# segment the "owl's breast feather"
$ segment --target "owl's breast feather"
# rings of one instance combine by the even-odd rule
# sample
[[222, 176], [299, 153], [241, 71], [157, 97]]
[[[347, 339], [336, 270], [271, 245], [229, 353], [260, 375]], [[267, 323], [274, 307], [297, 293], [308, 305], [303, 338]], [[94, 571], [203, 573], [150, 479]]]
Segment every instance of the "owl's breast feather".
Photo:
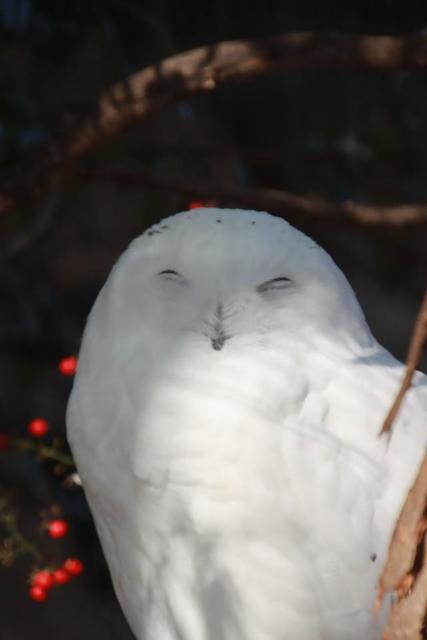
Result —
[[[219, 615], [227, 626], [240, 607], [245, 611], [244, 630], [229, 637], [247, 640], [282, 640], [282, 628], [287, 623], [293, 640], [322, 637], [316, 633], [322, 625], [331, 640], [357, 640], [361, 637], [374, 637], [370, 608], [374, 597], [377, 568], [371, 561], [373, 539], [373, 501], [380, 477], [367, 459], [346, 449], [319, 421], [314, 425], [308, 418], [319, 417], [316, 407], [330, 376], [327, 368], [317, 385], [311, 385], [301, 358], [262, 349], [257, 353], [239, 353], [209, 361], [203, 352], [183, 362], [171, 363], [161, 374], [161, 381], [153, 375], [153, 391], [140, 397], [133, 438], [130, 442], [131, 469], [141, 483], [138, 512], [146, 524], [141, 531], [142, 548], [151, 549], [143, 563], [146, 568], [164, 562], [164, 572], [158, 587], [172, 607], [183, 628], [197, 629], [189, 638], [205, 637], [204, 625], [218, 634], [218, 621], [208, 621], [214, 603], [208, 596], [205, 607], [196, 594], [215, 587], [225, 603]], [[184, 593], [191, 610], [200, 612], [201, 619], [191, 622], [181, 619]], [[310, 611], [311, 623], [302, 613]]]
[[281, 358], [269, 350], [251, 351], [241, 353], [230, 350], [228, 354], [225, 350], [220, 353], [195, 352], [190, 359], [185, 353], [152, 374], [151, 380], [143, 394], [139, 394], [138, 414], [134, 432], [135, 441], [129, 449], [143, 454], [134, 458], [135, 471], [138, 475], [153, 478], [153, 473], [166, 474], [172, 482], [194, 485], [240, 487], [246, 491], [254, 475], [261, 486], [271, 484], [270, 476], [280, 465], [280, 446], [284, 422], [300, 412], [309, 392], [308, 382], [299, 363], [289, 355]]

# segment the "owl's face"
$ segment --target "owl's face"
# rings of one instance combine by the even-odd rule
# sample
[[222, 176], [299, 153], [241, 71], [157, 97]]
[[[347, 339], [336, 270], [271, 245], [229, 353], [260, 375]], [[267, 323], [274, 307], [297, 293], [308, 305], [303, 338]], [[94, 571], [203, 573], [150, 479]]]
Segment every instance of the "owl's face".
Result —
[[134, 241], [118, 262], [105, 288], [109, 301], [109, 311], [114, 317], [115, 331], [120, 327], [127, 336], [143, 335], [145, 340], [154, 339], [173, 343], [190, 335], [199, 341], [201, 347], [217, 352], [225, 350], [237, 340], [252, 340], [285, 334], [310, 340], [315, 335], [356, 342], [371, 339], [360, 308], [347, 281], [328, 255], [310, 239], [279, 218], [258, 212], [205, 209], [178, 214], [158, 224]]

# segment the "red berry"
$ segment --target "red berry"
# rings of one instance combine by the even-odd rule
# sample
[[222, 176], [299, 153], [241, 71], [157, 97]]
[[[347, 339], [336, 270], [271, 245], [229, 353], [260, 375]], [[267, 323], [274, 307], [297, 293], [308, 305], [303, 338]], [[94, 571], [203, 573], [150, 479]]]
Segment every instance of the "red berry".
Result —
[[0, 451], [3, 451], [8, 449], [10, 444], [10, 439], [9, 435], [3, 432], [0, 432]]
[[47, 591], [43, 588], [41, 586], [35, 585], [30, 588], [29, 593], [30, 598], [36, 601], [41, 602], [45, 601], [47, 597]]
[[66, 583], [71, 579], [71, 575], [66, 569], [62, 568], [57, 568], [59, 569], [54, 570], [52, 574], [53, 580], [56, 584], [60, 584], [61, 585]]
[[35, 418], [29, 422], [28, 426], [28, 430], [30, 434], [34, 437], [38, 438], [43, 437], [47, 433], [49, 426], [48, 422], [42, 418]]
[[76, 373], [78, 360], [75, 356], [69, 356], [63, 358], [59, 363], [58, 367], [61, 374], [65, 376], [71, 376]]
[[32, 582], [33, 586], [36, 586], [46, 590], [50, 589], [53, 586], [54, 582], [51, 572], [47, 570], [43, 570], [36, 573], [33, 577]]
[[81, 574], [84, 570], [84, 566], [82, 562], [78, 559], [76, 558], [67, 558], [63, 564], [63, 568], [68, 571], [71, 575], [76, 576]]
[[188, 204], [188, 209], [195, 209], [202, 208], [205, 206], [203, 202], [199, 201], [190, 201]]
[[48, 526], [48, 531], [49, 535], [53, 538], [59, 538], [63, 537], [67, 534], [68, 530], [68, 525], [67, 521], [60, 519], [49, 521]]

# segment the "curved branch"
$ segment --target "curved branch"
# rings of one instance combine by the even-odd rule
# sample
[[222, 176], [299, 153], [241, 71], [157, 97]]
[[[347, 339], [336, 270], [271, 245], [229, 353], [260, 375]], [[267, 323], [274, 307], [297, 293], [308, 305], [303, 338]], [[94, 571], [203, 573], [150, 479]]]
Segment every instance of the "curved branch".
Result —
[[[377, 610], [381, 607], [385, 594], [394, 591], [396, 595], [384, 631], [383, 640], [402, 640], [406, 638], [421, 640], [425, 637], [424, 631], [427, 613], [427, 453], [424, 458], [417, 476], [406, 498], [395, 527], [388, 551], [388, 556], [379, 581], [376, 605]], [[411, 385], [412, 379], [427, 344], [427, 290], [426, 292], [415, 325], [406, 362], [406, 372], [400, 389], [379, 435], [390, 432], [405, 395]]]
[[198, 92], [210, 91], [226, 81], [246, 80], [257, 76], [275, 72], [287, 72], [309, 70], [356, 70], [387, 71], [409, 69], [421, 70], [427, 68], [427, 39], [426, 35], [384, 36], [302, 32], [261, 39], [230, 41], [201, 47], [170, 57], [157, 64], [147, 67], [111, 87], [99, 100], [97, 114], [89, 118], [65, 140], [51, 144], [52, 159], [77, 157], [88, 151], [103, 138], [115, 135], [125, 127], [168, 104]]
[[349, 223], [366, 226], [389, 226], [396, 227], [427, 222], [427, 204], [413, 205], [380, 206], [364, 205], [348, 201], [338, 205], [324, 200], [305, 197], [282, 190], [266, 188], [244, 187], [196, 181], [191, 177], [171, 175], [162, 175], [145, 169], [127, 170], [104, 168], [77, 170], [76, 175], [88, 179], [108, 180], [128, 185], [139, 185], [162, 189], [172, 190], [204, 200], [219, 200], [223, 204], [268, 211], [292, 219], [304, 217], [326, 221]]
[[198, 92], [211, 91], [223, 82], [245, 80], [268, 73], [310, 70], [369, 70], [379, 72], [397, 70], [418, 70], [427, 68], [427, 38], [423, 34], [403, 36], [353, 35], [349, 34], [304, 32], [290, 33], [263, 39], [230, 41], [197, 48], [168, 58], [157, 64], [145, 68], [113, 86], [100, 97], [96, 111], [70, 133], [50, 142], [37, 153], [13, 168], [3, 179], [3, 196], [0, 200], [0, 213], [12, 208], [23, 192], [34, 198], [45, 188], [53, 175], [60, 173], [71, 163], [91, 150], [104, 140], [117, 134], [127, 127], [165, 106]]

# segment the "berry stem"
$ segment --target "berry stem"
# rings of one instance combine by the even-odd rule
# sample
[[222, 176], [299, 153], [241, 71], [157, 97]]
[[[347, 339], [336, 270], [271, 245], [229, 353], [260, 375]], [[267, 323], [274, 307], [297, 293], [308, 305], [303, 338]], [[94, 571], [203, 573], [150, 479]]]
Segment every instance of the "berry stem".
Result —
[[17, 521], [15, 515], [9, 511], [4, 510], [0, 510], [0, 521], [4, 526], [10, 536], [10, 539], [13, 544], [14, 557], [25, 555], [31, 555], [36, 561], [40, 561], [42, 559], [42, 555], [35, 545], [28, 540], [20, 531], [17, 525]]
[[44, 446], [39, 447], [37, 452], [40, 457], [44, 459], [50, 459], [55, 461], [65, 466], [75, 467], [75, 466], [71, 456], [60, 452], [52, 447]]
[[74, 462], [70, 456], [57, 450], [56, 448], [42, 444], [38, 442], [34, 442], [28, 439], [20, 438], [14, 438], [10, 441], [17, 449], [34, 453], [40, 458], [44, 460], [52, 460], [67, 467], [74, 467]]

